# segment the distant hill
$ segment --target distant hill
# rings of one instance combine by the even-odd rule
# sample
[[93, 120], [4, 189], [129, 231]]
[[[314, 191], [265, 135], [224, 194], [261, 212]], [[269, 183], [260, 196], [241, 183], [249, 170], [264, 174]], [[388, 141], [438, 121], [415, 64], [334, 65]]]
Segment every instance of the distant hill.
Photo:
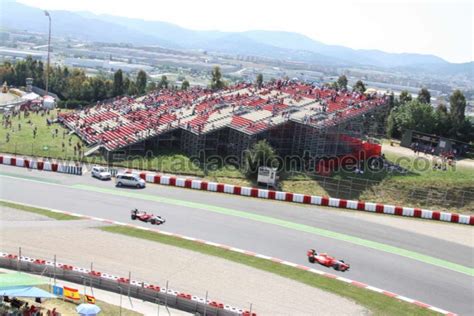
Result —
[[[437, 56], [407, 53], [397, 54], [374, 50], [357, 50], [342, 46], [325, 44], [298, 33], [278, 31], [256, 31], [239, 32], [197, 31], [184, 28], [171, 23], [156, 21], [150, 21], [105, 15], [97, 15], [87, 12], [50, 11], [54, 20], [53, 31], [56, 35], [67, 36], [91, 41], [117, 43], [129, 43], [137, 45], [158, 45], [165, 48], [178, 49], [201, 49], [209, 51], [231, 54], [258, 56], [318, 64], [350, 66], [354, 65], [416, 70], [452, 74], [473, 74], [474, 63], [454, 64], [448, 62]], [[42, 10], [15, 2], [7, 0], [1, 2], [1, 19], [3, 28], [20, 29], [41, 32], [47, 32], [47, 24]]]

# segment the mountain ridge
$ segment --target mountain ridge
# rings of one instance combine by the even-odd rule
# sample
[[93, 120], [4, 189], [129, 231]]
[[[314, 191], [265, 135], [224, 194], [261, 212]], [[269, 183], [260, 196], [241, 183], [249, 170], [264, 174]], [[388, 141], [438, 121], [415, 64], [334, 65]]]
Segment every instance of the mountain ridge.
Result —
[[[143, 20], [139, 19], [91, 13], [84, 11], [75, 12], [50, 10], [53, 20], [53, 31], [57, 34], [96, 42], [129, 43], [137, 45], [155, 45], [173, 49], [198, 49], [220, 53], [256, 56], [334, 66], [371, 66], [387, 68], [402, 68], [421, 69], [435, 72], [439, 70], [450, 72], [462, 71], [468, 73], [474, 70], [474, 62], [455, 64], [431, 54], [401, 53], [389, 53], [374, 49], [354, 49], [338, 45], [330, 45], [317, 41], [302, 34], [284, 31], [274, 31], [254, 30], [241, 32], [199, 31], [188, 29], [168, 22]], [[12, 1], [2, 1], [2, 27], [35, 31], [46, 32], [47, 25], [42, 10]]]

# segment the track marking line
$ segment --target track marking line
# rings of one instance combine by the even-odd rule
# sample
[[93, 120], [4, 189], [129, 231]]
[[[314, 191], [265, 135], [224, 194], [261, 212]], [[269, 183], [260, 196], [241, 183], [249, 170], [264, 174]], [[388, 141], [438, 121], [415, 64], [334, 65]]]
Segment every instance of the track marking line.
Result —
[[468, 267], [448, 261], [401, 248], [348, 235], [319, 228], [262, 215], [201, 203], [163, 197], [155, 196], [143, 193], [130, 192], [123, 190], [117, 190], [80, 184], [71, 185], [67, 185], [45, 182], [32, 179], [26, 179], [21, 177], [5, 176], [0, 171], [0, 177], [13, 178], [32, 182], [58, 186], [71, 189], [77, 189], [92, 192], [102, 193], [164, 203], [174, 205], [203, 210], [230, 216], [238, 217], [259, 222], [270, 224], [294, 230], [308, 233], [342, 241], [408, 258], [445, 269], [465, 274], [469, 276], [474, 276], [474, 268]]

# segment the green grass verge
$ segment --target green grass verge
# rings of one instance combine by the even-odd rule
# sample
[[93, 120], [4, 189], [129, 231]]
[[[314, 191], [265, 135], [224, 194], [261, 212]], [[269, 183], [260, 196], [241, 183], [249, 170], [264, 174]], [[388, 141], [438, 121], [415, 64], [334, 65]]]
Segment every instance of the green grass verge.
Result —
[[[0, 127], [0, 152], [31, 156], [48, 157], [66, 159], [79, 158], [74, 153], [74, 147], [78, 142], [83, 144], [77, 135], [66, 135], [70, 131], [57, 124], [47, 125], [46, 120], [48, 118], [52, 119], [56, 118], [57, 110], [52, 110], [49, 116], [42, 116], [38, 114], [31, 113], [26, 119], [23, 114], [12, 119], [12, 128]], [[33, 130], [35, 126], [37, 129], [37, 135], [33, 138]], [[58, 136], [52, 136], [56, 129], [58, 129]], [[7, 134], [9, 134], [9, 139], [7, 143]], [[64, 142], [64, 150], [62, 145]]]
[[46, 216], [53, 219], [60, 220], [77, 220], [81, 219], [79, 217], [53, 212], [47, 209], [29, 206], [24, 205], [11, 202], [3, 201], [0, 200], [0, 206], [5, 207], [7, 207], [23, 211], [34, 213], [41, 215]]
[[370, 310], [375, 315], [436, 315], [432, 311], [374, 292], [351, 285], [335, 280], [320, 276], [310, 272], [287, 266], [263, 259], [253, 257], [217, 247], [203, 244], [174, 237], [127, 227], [117, 226], [109, 226], [98, 228], [103, 231], [120, 234], [132, 237], [144, 239], [169, 245], [190, 250], [204, 254], [221, 258], [279, 275], [313, 287], [321, 289], [350, 299]]

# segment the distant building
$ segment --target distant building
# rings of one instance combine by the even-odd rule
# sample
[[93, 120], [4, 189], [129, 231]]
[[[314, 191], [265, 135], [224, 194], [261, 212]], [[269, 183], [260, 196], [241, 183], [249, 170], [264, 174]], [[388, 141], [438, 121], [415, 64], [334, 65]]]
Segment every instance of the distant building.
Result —
[[35, 60], [47, 61], [47, 52], [30, 50], [20, 50], [5, 48], [0, 48], [0, 57], [3, 59], [25, 59], [29, 56], [30, 56]]
[[55, 99], [52, 97], [48, 95], [43, 97], [43, 104], [42, 104], [44, 108], [49, 109], [54, 109], [56, 105]]
[[29, 103], [40, 99], [40, 97], [37, 93], [23, 91], [19, 89], [10, 89], [7, 87], [7, 83], [4, 83], [0, 93], [0, 112], [5, 112], [13, 110], [18, 109], [22, 106]]
[[98, 59], [76, 58], [64, 58], [64, 65], [72, 67], [84, 68], [101, 69], [108, 71], [115, 71], [119, 69], [125, 72], [133, 72], [141, 70], [148, 71], [152, 71], [153, 67], [146, 65], [130, 63], [120, 62], [111, 61], [107, 59]]

